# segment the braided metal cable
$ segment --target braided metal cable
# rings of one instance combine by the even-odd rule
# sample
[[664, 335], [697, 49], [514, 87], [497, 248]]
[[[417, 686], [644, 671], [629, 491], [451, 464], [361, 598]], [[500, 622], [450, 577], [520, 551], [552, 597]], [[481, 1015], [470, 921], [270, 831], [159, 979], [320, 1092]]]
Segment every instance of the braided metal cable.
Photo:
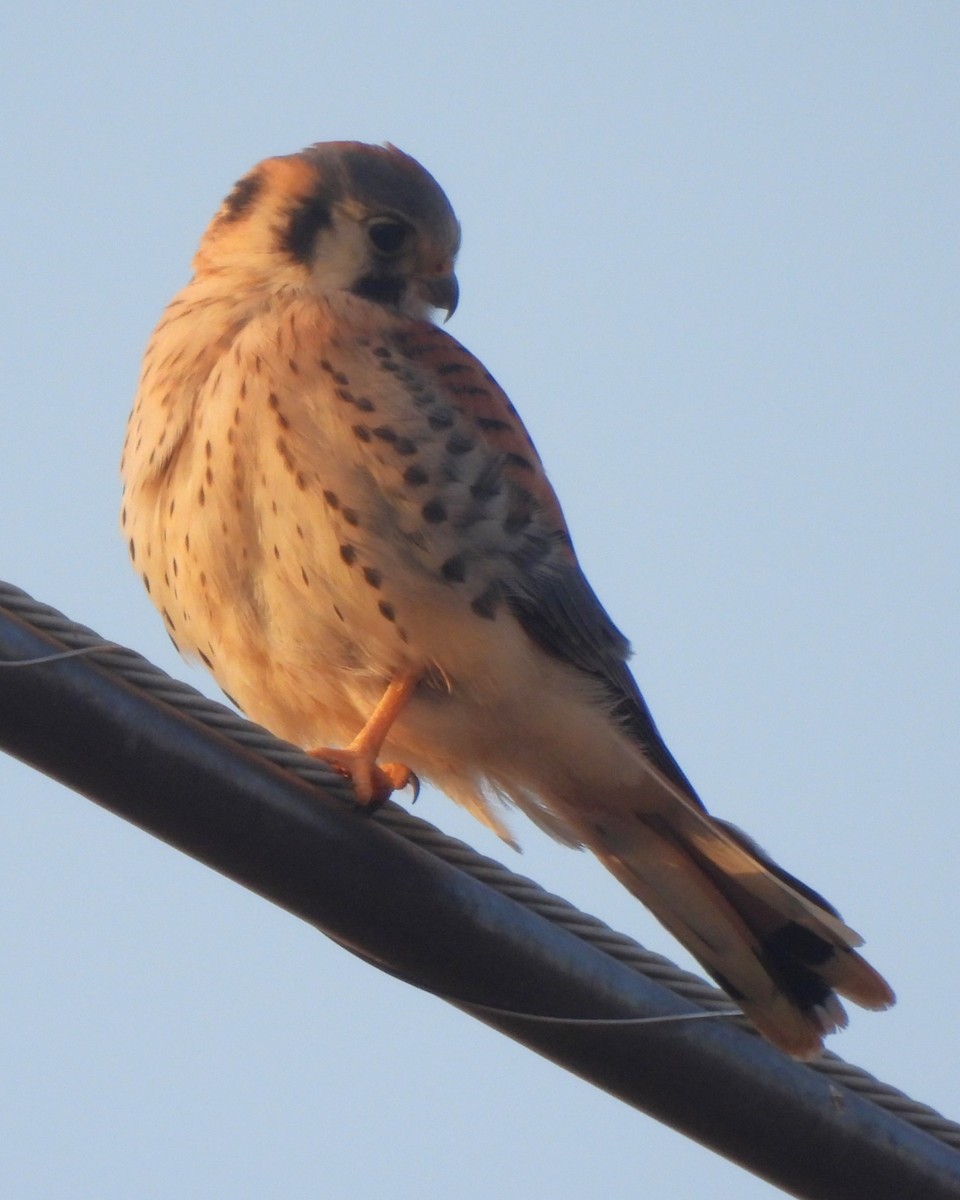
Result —
[[[132, 650], [107, 641], [8, 583], [0, 581], [0, 608], [61, 644], [66, 653], [52, 652], [50, 659], [84, 654], [99, 667], [308, 782], [351, 804], [353, 799], [351, 784], [330, 768], [185, 684], [177, 681]], [[483, 856], [389, 801], [372, 818], [396, 834], [490, 887], [708, 1012], [730, 1009], [730, 1000], [723, 992], [591, 916], [489, 858]], [[838, 1085], [843, 1086], [951, 1147], [960, 1149], [960, 1126], [829, 1051], [807, 1066]], [[0, 664], [28, 668], [29, 662]], [[752, 1027], [742, 1018], [737, 1022], [752, 1032]]]

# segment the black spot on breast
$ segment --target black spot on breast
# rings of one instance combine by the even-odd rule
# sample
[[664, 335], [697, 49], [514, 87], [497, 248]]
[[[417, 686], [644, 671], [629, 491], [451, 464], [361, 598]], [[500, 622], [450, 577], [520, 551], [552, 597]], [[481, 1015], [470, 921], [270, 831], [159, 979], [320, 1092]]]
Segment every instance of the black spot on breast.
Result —
[[494, 582], [470, 603], [471, 610], [479, 617], [491, 620], [495, 619], [496, 611], [499, 598], [499, 586]]
[[438, 524], [444, 522], [447, 518], [447, 509], [440, 499], [434, 498], [422, 506], [421, 513], [425, 521], [431, 524]]
[[372, 430], [375, 437], [387, 443], [391, 443], [397, 441], [397, 435], [394, 429], [388, 426], [378, 426]]
[[287, 214], [286, 224], [279, 231], [279, 248], [296, 261], [305, 264], [309, 261], [317, 234], [331, 225], [330, 207], [325, 198], [315, 194], [306, 197], [294, 206]]
[[352, 432], [361, 442], [368, 443], [371, 441], [371, 434], [369, 429], [365, 426], [361, 424], [357, 424], [352, 427]]
[[510, 452], [505, 455], [505, 460], [507, 464], [529, 470], [533, 470], [533, 464], [528, 458], [516, 453]]
[[490, 431], [508, 431], [512, 429], [511, 424], [498, 418], [484, 417], [477, 417], [476, 424], [482, 429]]
[[345, 523], [354, 527], [359, 525], [359, 517], [355, 510], [345, 506], [342, 510], [342, 516]]
[[403, 475], [403, 481], [408, 485], [414, 487], [424, 485], [429, 481], [429, 477], [426, 471], [420, 465], [414, 464], [406, 468]]
[[454, 417], [450, 410], [445, 408], [438, 408], [428, 416], [428, 423], [432, 429], [438, 431], [449, 429], [454, 423]]
[[463, 582], [466, 577], [466, 561], [463, 555], [456, 555], [447, 559], [441, 566], [441, 573], [444, 578], [450, 582]]
[[393, 444], [393, 449], [398, 455], [405, 456], [409, 456], [417, 453], [417, 444], [409, 438], [405, 437], [398, 437]]
[[282, 436], [277, 438], [275, 445], [278, 452], [283, 460], [285, 467], [289, 472], [293, 473], [295, 469], [295, 463], [290, 453], [285, 439]]
[[462, 455], [468, 453], [474, 449], [475, 443], [472, 439], [460, 432], [454, 432], [449, 438], [446, 443], [446, 448], [447, 452], [453, 455]]
[[356, 562], [357, 556], [357, 552], [355, 547], [349, 544], [342, 544], [339, 549], [341, 558], [346, 565], [351, 566]]
[[532, 520], [532, 514], [528, 508], [518, 508], [509, 511], [503, 522], [502, 526], [505, 533], [511, 536], [515, 535], [528, 527]]
[[371, 587], [380, 588], [382, 581], [382, 573], [375, 568], [369, 567], [363, 568], [363, 575], [365, 580]]
[[333, 491], [328, 489], [323, 491], [323, 496], [325, 501], [331, 508], [336, 509], [339, 507], [339, 498]]
[[389, 621], [394, 621], [396, 614], [393, 605], [386, 601], [380, 601], [378, 604], [378, 608], [381, 614]]

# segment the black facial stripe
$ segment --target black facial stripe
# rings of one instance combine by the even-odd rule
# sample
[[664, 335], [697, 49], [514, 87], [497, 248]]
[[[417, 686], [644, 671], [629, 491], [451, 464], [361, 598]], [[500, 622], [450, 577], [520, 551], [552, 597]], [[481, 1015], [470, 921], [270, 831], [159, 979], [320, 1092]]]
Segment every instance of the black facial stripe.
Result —
[[395, 276], [385, 275], [369, 274], [360, 278], [350, 290], [355, 295], [374, 302], [395, 307], [399, 305], [406, 291], [407, 283], [404, 279]]
[[280, 233], [280, 248], [297, 261], [305, 264], [309, 261], [316, 236], [323, 229], [328, 228], [331, 224], [330, 206], [327, 200], [317, 195], [311, 195], [302, 200], [289, 211], [287, 225]]

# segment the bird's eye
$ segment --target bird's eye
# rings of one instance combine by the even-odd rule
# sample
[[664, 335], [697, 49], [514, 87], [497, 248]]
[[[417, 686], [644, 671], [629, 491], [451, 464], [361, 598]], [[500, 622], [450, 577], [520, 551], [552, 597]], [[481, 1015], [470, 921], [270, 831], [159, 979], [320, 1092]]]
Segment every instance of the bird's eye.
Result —
[[396, 255], [405, 245], [412, 231], [410, 226], [400, 221], [391, 219], [382, 219], [369, 224], [367, 230], [369, 239], [376, 252], [387, 257]]

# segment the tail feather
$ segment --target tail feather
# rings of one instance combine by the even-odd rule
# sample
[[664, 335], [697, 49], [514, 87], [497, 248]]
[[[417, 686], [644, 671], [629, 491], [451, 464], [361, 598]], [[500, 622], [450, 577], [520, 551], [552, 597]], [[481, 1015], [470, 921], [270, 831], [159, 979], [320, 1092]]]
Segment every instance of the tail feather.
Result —
[[744, 1011], [767, 1038], [795, 1057], [811, 1057], [821, 1050], [823, 1036], [846, 1025], [847, 1018], [836, 992], [866, 1008], [884, 1009], [895, 1001], [887, 982], [853, 949], [863, 941], [824, 899], [776, 865], [739, 830], [715, 820], [666, 783], [653, 804], [649, 787], [633, 811], [606, 812], [591, 828], [587, 843], [604, 865], [680, 940]]
[[821, 966], [820, 973], [826, 983], [842, 995], [865, 1009], [878, 1011], [890, 1007], [895, 1001], [895, 995], [885, 980], [863, 957], [852, 950], [840, 948], [832, 959]]

